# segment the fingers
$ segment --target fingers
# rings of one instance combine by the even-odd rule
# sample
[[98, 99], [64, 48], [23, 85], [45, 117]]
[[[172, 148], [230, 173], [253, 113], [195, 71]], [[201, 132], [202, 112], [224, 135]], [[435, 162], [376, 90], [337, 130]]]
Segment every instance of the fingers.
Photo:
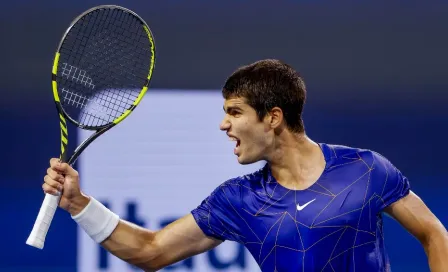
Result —
[[52, 158], [50, 161], [50, 168], [47, 169], [47, 174], [44, 178], [44, 183], [42, 187], [45, 193], [48, 193], [54, 195], [59, 195], [60, 192], [62, 192], [64, 181], [65, 183], [65, 178], [64, 176], [67, 171], [66, 166], [61, 167], [61, 163], [59, 159], [57, 158]]
[[52, 179], [61, 183], [62, 184], [63, 184], [65, 180], [63, 175], [57, 172], [51, 168], [48, 168], [47, 171], [47, 175]]
[[52, 179], [47, 175], [44, 179], [45, 183], [42, 186], [43, 189], [45, 193], [48, 193], [56, 196], [59, 195], [62, 190], [62, 184]]
[[78, 176], [78, 172], [71, 167], [71, 166], [66, 163], [61, 162], [59, 158], [52, 158], [50, 161], [50, 168], [59, 173], [64, 175], [77, 176]]
[[53, 167], [55, 165], [60, 164], [60, 162], [61, 162], [59, 158], [51, 158], [50, 161], [50, 166]]

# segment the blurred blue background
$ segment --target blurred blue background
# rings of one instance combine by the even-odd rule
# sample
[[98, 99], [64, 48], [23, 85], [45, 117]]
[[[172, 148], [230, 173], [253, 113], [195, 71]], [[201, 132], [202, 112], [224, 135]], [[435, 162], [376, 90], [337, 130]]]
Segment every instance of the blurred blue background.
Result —
[[[24, 244], [33, 224], [43, 197], [41, 186], [49, 158], [59, 156], [59, 124], [51, 92], [50, 73], [55, 49], [63, 33], [73, 19], [85, 10], [99, 4], [117, 4], [132, 9], [145, 19], [154, 33], [158, 52], [156, 68], [151, 88], [219, 90], [228, 75], [239, 66], [264, 58], [278, 58], [294, 66], [306, 80], [308, 97], [304, 115], [307, 132], [315, 141], [349, 145], [372, 149], [386, 156], [410, 179], [412, 188], [426, 203], [444, 224], [448, 227], [447, 197], [448, 190], [446, 169], [448, 125], [448, 70], [445, 66], [448, 62], [448, 1], [390, 1], [380, 0], [349, 1], [309, 0], [285, 1], [223, 1], [207, 2], [195, 0], [185, 1], [28, 1], [3, 1], [0, 11], [1, 97], [0, 101], [1, 157], [0, 181], [2, 193], [0, 231], [3, 235], [0, 252], [0, 271], [76, 271], [76, 226], [66, 213], [60, 212], [55, 218], [44, 251], [39, 251]], [[386, 219], [385, 226], [386, 241], [393, 271], [429, 271], [425, 254], [418, 241], [391, 219]]]

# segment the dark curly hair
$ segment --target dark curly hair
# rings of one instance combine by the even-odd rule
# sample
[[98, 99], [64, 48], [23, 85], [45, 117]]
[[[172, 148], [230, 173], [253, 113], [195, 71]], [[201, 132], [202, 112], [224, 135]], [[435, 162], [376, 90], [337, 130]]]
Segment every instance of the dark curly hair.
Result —
[[245, 98], [247, 103], [255, 109], [260, 120], [262, 120], [273, 107], [279, 107], [283, 112], [286, 124], [290, 131], [298, 133], [304, 132], [304, 126], [302, 118], [302, 114], [306, 98], [306, 91], [305, 84], [299, 73], [295, 71], [292, 67], [278, 60], [272, 59], [261, 60], [239, 68], [226, 80], [222, 92], [223, 97], [227, 99], [236, 97]]

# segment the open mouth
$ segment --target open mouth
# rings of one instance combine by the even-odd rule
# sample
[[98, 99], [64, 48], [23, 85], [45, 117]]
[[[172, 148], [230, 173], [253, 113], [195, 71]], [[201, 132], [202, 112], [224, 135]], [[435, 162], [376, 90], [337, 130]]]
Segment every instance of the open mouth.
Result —
[[236, 143], [236, 148], [240, 146], [240, 140], [238, 138], [231, 136], [233, 137], [229, 137], [230, 141], [235, 141]]

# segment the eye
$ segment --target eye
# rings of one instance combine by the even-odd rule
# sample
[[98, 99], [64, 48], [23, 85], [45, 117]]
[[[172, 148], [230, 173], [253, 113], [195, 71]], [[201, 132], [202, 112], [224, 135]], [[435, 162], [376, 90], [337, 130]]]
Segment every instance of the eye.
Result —
[[229, 114], [233, 116], [238, 116], [242, 114], [237, 110], [231, 110]]

